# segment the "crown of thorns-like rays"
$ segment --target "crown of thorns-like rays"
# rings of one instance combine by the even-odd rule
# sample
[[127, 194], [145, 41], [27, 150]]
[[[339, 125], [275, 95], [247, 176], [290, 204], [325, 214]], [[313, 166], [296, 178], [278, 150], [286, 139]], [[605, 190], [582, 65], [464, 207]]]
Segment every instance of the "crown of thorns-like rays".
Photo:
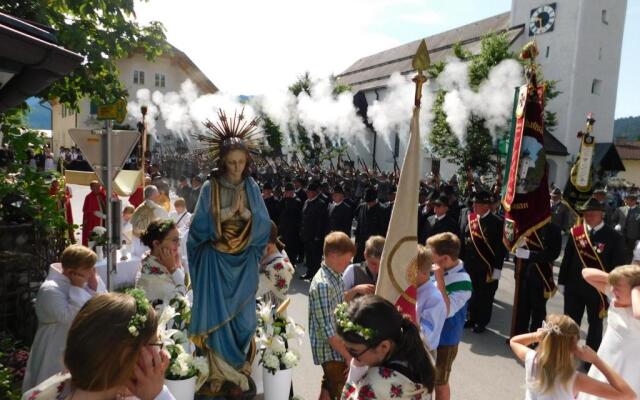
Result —
[[244, 107], [239, 114], [235, 110], [232, 118], [228, 117], [224, 110], [218, 109], [218, 120], [215, 124], [208, 119], [202, 123], [207, 129], [207, 133], [200, 133], [193, 135], [195, 139], [206, 145], [209, 149], [209, 151], [214, 160], [218, 160], [221, 152], [224, 147], [230, 146], [236, 144], [242, 145], [248, 152], [255, 156], [261, 155], [261, 140], [263, 137], [263, 132], [259, 125], [260, 117], [255, 117], [249, 121], [244, 115]]

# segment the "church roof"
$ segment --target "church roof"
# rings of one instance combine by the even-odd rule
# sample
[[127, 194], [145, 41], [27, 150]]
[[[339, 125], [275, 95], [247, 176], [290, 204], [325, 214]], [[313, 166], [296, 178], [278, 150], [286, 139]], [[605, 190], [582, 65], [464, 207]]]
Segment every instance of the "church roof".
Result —
[[[384, 87], [388, 78], [395, 72], [406, 74], [413, 72], [411, 62], [423, 37], [414, 41], [360, 59], [336, 77], [340, 83], [350, 85], [354, 93], [359, 91]], [[524, 25], [510, 27], [510, 12], [506, 12], [467, 25], [424, 38], [429, 49], [429, 53], [432, 63], [444, 60], [449, 56], [453, 56], [453, 46], [457, 43], [461, 44], [464, 49], [474, 54], [480, 53], [480, 42], [483, 36], [491, 32], [499, 33], [506, 32], [509, 43], [513, 43], [524, 31]]]

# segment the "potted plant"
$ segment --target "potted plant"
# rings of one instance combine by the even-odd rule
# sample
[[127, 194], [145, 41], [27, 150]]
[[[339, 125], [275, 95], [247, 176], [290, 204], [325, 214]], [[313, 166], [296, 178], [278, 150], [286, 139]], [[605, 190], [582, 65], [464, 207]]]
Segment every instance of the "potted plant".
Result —
[[162, 342], [170, 357], [170, 362], [165, 374], [165, 384], [177, 400], [192, 400], [197, 390], [208, 378], [209, 371], [208, 360], [204, 357], [194, 356], [191, 344], [183, 331], [172, 327], [184, 328], [190, 316], [189, 302], [183, 297], [171, 303], [180, 305], [179, 312], [169, 304], [161, 308], [158, 324], [158, 338]]
[[289, 398], [292, 378], [292, 369], [299, 364], [300, 354], [289, 346], [297, 340], [300, 345], [304, 334], [304, 329], [291, 318], [286, 316], [284, 312], [289, 303], [288, 299], [276, 310], [270, 302], [258, 305], [258, 326], [256, 336], [257, 349], [260, 359], [259, 363], [262, 367], [262, 374], [265, 400], [285, 400]]

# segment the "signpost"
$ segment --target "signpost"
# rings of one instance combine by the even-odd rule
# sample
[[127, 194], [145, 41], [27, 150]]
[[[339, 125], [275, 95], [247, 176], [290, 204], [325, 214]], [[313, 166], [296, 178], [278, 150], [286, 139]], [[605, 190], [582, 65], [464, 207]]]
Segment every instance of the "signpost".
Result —
[[121, 124], [126, 117], [126, 101], [119, 100], [114, 103], [98, 107], [98, 120], [105, 120], [106, 129], [100, 130], [78, 129], [70, 129], [69, 134], [93, 168], [101, 183], [105, 187], [107, 195], [107, 203], [106, 224], [108, 241], [107, 246], [107, 289], [111, 291], [110, 278], [111, 273], [115, 272], [117, 252], [120, 242], [119, 215], [115, 218], [114, 209], [119, 210], [119, 199], [113, 200], [113, 182], [114, 178], [123, 165], [138, 141], [140, 136], [139, 132], [131, 130], [112, 130], [112, 124], [114, 120]]

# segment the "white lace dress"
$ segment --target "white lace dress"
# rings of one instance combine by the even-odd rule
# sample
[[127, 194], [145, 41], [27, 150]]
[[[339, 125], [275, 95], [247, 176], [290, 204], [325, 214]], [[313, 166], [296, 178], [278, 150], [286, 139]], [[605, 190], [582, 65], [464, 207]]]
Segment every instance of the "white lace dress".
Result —
[[[636, 394], [640, 396], [640, 320], [633, 317], [631, 307], [619, 308], [612, 305], [608, 309], [607, 327], [598, 351], [599, 357], [624, 378]], [[592, 366], [589, 371], [588, 375], [603, 382], [607, 381], [601, 371]], [[602, 398], [582, 393], [577, 398], [581, 400], [595, 400]], [[610, 302], [612, 297], [611, 287], [607, 285], [606, 292]]]

